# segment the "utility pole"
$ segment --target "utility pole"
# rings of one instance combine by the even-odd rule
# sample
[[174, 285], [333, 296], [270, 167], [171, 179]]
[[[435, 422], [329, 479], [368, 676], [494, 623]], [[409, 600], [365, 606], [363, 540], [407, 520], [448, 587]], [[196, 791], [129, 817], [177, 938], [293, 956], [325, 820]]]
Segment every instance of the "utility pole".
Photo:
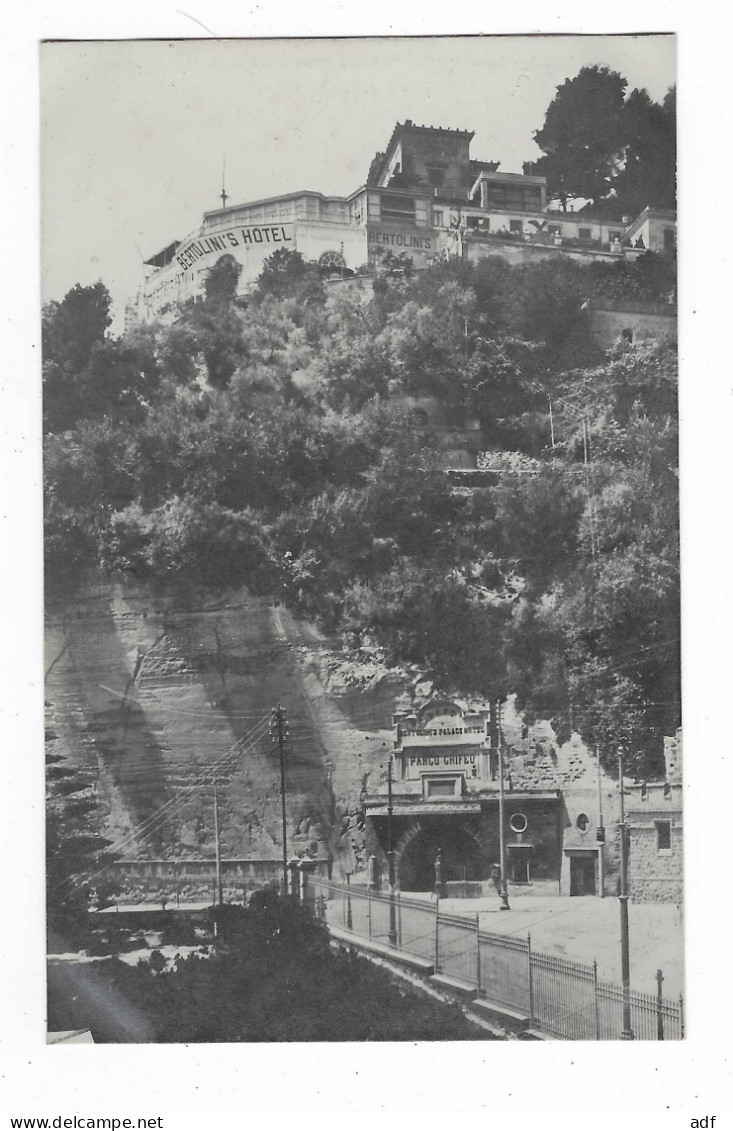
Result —
[[222, 209], [226, 209], [226, 202], [228, 198], [225, 188], [225, 171], [226, 167], [225, 158], [225, 154], [223, 159], [222, 178], [222, 189], [220, 195], [222, 202]]
[[551, 432], [551, 442], [552, 452], [553, 470], [556, 466], [555, 449], [555, 439], [552, 400], [551, 397], [548, 393], [547, 397], [549, 408], [549, 420]]
[[218, 903], [220, 907], [223, 902], [220, 849], [218, 814], [218, 804], [216, 776], [213, 776], [214, 812], [215, 848], [216, 876], [216, 888]]
[[599, 894], [600, 898], [604, 898], [604, 860], [603, 847], [605, 843], [605, 831], [603, 820], [602, 782], [600, 756], [598, 743], [595, 747], [597, 769], [598, 816], [596, 835], [596, 839], [598, 844], [599, 874]]
[[286, 790], [284, 748], [288, 735], [285, 712], [279, 702], [272, 711], [271, 732], [272, 743], [277, 743], [279, 750], [281, 785], [282, 824], [283, 879], [283, 895], [287, 897], [288, 891], [287, 826], [286, 805]]
[[500, 910], [510, 910], [508, 899], [506, 874], [505, 851], [505, 833], [504, 828], [505, 816], [504, 793], [504, 749], [502, 719], [502, 707], [501, 700], [497, 700], [498, 739], [499, 745], [498, 759], [499, 763], [499, 837], [500, 859], [500, 895], [501, 901]]
[[619, 747], [618, 758], [620, 801], [620, 866], [621, 870], [619, 899], [620, 905], [623, 1008], [623, 1026], [621, 1038], [627, 1040], [634, 1040], [634, 1034], [631, 1024], [630, 971], [628, 904], [628, 852], [627, 829], [625, 819], [623, 773], [623, 752]]
[[392, 788], [393, 778], [393, 759], [390, 755], [388, 762], [388, 772], [387, 776], [388, 786], [388, 807], [387, 840], [388, 876], [389, 888], [389, 924], [388, 941], [390, 946], [396, 946], [397, 940], [395, 899], [395, 875], [392, 820], [393, 816]]

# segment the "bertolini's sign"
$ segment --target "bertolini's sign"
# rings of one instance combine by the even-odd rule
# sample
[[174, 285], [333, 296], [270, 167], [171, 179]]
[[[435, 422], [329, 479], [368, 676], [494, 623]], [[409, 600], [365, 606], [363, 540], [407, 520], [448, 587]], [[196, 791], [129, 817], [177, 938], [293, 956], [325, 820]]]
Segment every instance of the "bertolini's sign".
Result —
[[217, 258], [223, 254], [228, 253], [239, 259], [251, 250], [258, 249], [266, 256], [278, 248], [292, 246], [293, 242], [293, 223], [286, 224], [240, 225], [188, 239], [178, 250], [175, 258], [182, 271], [189, 270], [194, 264], [213, 256]]
[[398, 230], [370, 225], [368, 229], [368, 242], [369, 248], [372, 252], [378, 247], [396, 252], [416, 252], [426, 254], [434, 250], [435, 246], [435, 240], [433, 231], [429, 229], [425, 231], [415, 230]]

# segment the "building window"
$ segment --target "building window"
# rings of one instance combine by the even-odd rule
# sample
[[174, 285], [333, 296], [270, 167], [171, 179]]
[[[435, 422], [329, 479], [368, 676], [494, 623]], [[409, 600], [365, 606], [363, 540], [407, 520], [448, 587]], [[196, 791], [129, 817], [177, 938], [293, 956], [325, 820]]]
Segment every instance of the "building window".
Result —
[[585, 833], [590, 825], [590, 821], [588, 815], [583, 812], [577, 815], [576, 826], [581, 833]]
[[459, 779], [456, 777], [452, 778], [425, 778], [426, 797], [431, 798], [455, 797], [459, 794]]
[[381, 214], [383, 219], [388, 220], [396, 220], [414, 223], [415, 215], [415, 204], [414, 199], [409, 197], [395, 196], [384, 194], [381, 198]]
[[616, 241], [620, 241], [622, 233], [618, 231], [609, 231], [609, 241], [612, 242]]
[[334, 272], [337, 274], [343, 271], [346, 265], [344, 258], [340, 253], [332, 250], [323, 253], [320, 257], [318, 262], [320, 267], [323, 272], [328, 273]]
[[658, 853], [671, 853], [671, 821], [657, 821], [655, 824], [657, 844], [657, 849]]
[[627, 327], [622, 330], [621, 334], [621, 338], [629, 343], [633, 343], [633, 329]]
[[590, 240], [592, 237], [592, 232], [591, 228], [585, 227], [580, 227], [578, 230], [578, 238], [585, 240]]
[[510, 828], [516, 833], [522, 833], [526, 831], [528, 824], [526, 816], [521, 813], [514, 813], [510, 818]]
[[550, 235], [557, 236], [561, 236], [561, 226], [557, 224], [548, 224], [548, 231]]
[[666, 226], [663, 230], [664, 249], [667, 251], [673, 250], [676, 244], [675, 229]]
[[433, 215], [434, 226], [439, 227], [444, 227], [444, 215], [443, 211], [439, 210], [434, 210]]
[[523, 233], [523, 221], [520, 219], [510, 219], [510, 231], [514, 233]]

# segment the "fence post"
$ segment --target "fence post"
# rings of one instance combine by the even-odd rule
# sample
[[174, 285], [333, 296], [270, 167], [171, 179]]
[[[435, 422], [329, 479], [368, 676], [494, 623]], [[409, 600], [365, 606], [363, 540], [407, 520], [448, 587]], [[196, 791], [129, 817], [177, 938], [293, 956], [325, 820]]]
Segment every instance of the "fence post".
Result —
[[480, 917], [478, 911], [476, 914], [476, 974], [477, 996], [481, 997], [481, 958], [480, 935]]
[[593, 979], [594, 1001], [595, 1035], [595, 1040], [600, 1040], [600, 1020], [598, 994], [598, 982], [597, 959], [593, 960]]
[[436, 906], [435, 929], [435, 944], [434, 967], [434, 972], [435, 974], [439, 973], [439, 896], [436, 894]]
[[684, 1039], [685, 1032], [684, 1015], [684, 1005], [683, 996], [681, 993], [679, 996], [679, 1006], [680, 1028], [680, 1035], [681, 1039]]
[[342, 927], [345, 928], [346, 926], [346, 907], [345, 888], [342, 886], [341, 892], [342, 896]]
[[664, 1041], [664, 1028], [663, 1005], [662, 992], [663, 974], [661, 969], [657, 969], [656, 974], [657, 989], [656, 1004], [657, 1028], [657, 1040]]
[[368, 883], [367, 888], [367, 909], [368, 931], [368, 937], [371, 941], [372, 933], [371, 906], [371, 887]]
[[402, 937], [401, 914], [401, 894], [398, 890], [396, 894], [397, 902], [398, 924], [398, 949], [402, 950]]
[[531, 947], [531, 937], [528, 931], [527, 938], [527, 950], [528, 972], [529, 1006], [530, 1021], [534, 1021], [534, 1004], [533, 981], [532, 956]]

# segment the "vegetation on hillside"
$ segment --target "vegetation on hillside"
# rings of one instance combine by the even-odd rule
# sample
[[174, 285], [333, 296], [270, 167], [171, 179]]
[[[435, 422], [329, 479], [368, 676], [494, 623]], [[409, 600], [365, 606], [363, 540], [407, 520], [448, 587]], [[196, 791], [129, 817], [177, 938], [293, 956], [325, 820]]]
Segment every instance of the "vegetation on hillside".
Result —
[[[86, 565], [136, 573], [191, 594], [241, 586], [278, 598], [342, 636], [346, 646], [378, 649], [387, 660], [417, 663], [445, 689], [495, 698], [515, 691], [527, 713], [551, 718], [562, 738], [573, 728], [611, 759], [621, 741], [648, 771], [679, 718], [676, 370], [674, 350], [664, 345], [621, 346], [606, 356], [587, 338], [583, 302], [594, 295], [663, 301], [674, 291], [674, 262], [649, 253], [634, 263], [580, 265], [565, 258], [512, 268], [502, 258], [440, 264], [415, 275], [387, 264], [376, 279], [371, 300], [345, 287], [327, 287], [297, 252], [272, 255], [252, 295], [236, 297], [236, 268], [225, 257], [210, 274], [204, 300], [181, 307], [170, 322], [135, 327], [119, 340], [109, 337], [109, 297], [103, 287], [77, 288], [44, 311], [45, 446], [47, 578], [49, 587], [71, 585]], [[432, 430], [414, 413], [415, 399], [438, 398], [448, 423], [477, 417], [497, 472], [476, 489], [459, 489], [441, 467]]]

